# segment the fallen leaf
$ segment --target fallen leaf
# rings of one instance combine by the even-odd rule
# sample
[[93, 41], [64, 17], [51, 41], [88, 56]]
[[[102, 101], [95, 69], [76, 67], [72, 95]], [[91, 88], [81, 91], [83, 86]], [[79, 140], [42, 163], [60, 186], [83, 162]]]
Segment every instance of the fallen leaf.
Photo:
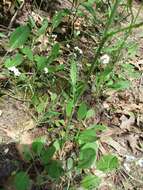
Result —
[[131, 126], [135, 123], [135, 119], [134, 115], [132, 115], [128, 118], [127, 116], [123, 115], [120, 117], [121, 122], [120, 127], [120, 128], [124, 130], [129, 130], [130, 132]]
[[120, 145], [122, 144], [120, 144], [116, 141], [111, 138], [109, 138], [104, 141], [105, 142], [116, 150], [120, 156], [123, 156], [127, 154], [127, 149], [122, 146]]
[[137, 154], [137, 151], [139, 147], [138, 146], [138, 142], [139, 136], [135, 134], [132, 134], [128, 136], [127, 139], [128, 142], [130, 147], [134, 154]]

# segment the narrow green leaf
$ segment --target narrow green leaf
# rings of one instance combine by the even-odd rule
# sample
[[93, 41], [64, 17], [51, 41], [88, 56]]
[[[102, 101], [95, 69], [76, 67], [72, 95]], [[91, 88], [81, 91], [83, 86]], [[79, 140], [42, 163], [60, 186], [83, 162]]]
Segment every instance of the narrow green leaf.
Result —
[[14, 183], [16, 190], [28, 190], [30, 186], [30, 181], [29, 177], [26, 172], [18, 172], [15, 177], [14, 182]]
[[81, 182], [81, 186], [85, 188], [87, 190], [93, 190], [94, 188], [94, 190], [99, 187], [100, 183], [101, 183], [101, 179], [97, 176], [91, 174], [86, 176], [85, 176]]
[[60, 10], [62, 11], [58, 11], [53, 17], [52, 22], [52, 27], [53, 29], [57, 28], [62, 21], [64, 16], [66, 16], [68, 13], [64, 10]]
[[83, 102], [82, 102], [79, 107], [77, 114], [78, 120], [81, 120], [85, 118], [87, 113], [87, 107], [85, 103]]
[[115, 156], [110, 154], [108, 155], [104, 155], [100, 158], [101, 159], [97, 161], [96, 165], [97, 169], [98, 169], [105, 172], [109, 172], [118, 168], [119, 166], [118, 158]]
[[71, 116], [74, 105], [73, 100], [69, 100], [66, 107], [66, 113], [67, 117], [70, 117]]
[[42, 23], [42, 26], [41, 27], [37, 32], [38, 35], [41, 35], [45, 33], [47, 29], [48, 25], [48, 20], [46, 19], [44, 19]]
[[50, 53], [47, 59], [47, 65], [51, 64], [54, 60], [55, 62], [55, 60], [59, 55], [60, 50], [60, 46], [59, 43], [55, 43], [52, 48]]
[[72, 59], [70, 73], [70, 77], [72, 82], [72, 86], [75, 87], [77, 80], [77, 69], [76, 62], [73, 60]]
[[81, 150], [80, 151], [79, 159], [78, 168], [84, 169], [89, 168], [90, 168], [95, 160], [96, 154], [95, 150], [91, 148], [86, 148]]
[[112, 85], [110, 87], [116, 90], [124, 90], [130, 87], [130, 82], [126, 80], [120, 80], [118, 81]]
[[29, 36], [31, 31], [29, 27], [27, 26], [29, 25], [24, 25], [26, 26], [21, 26], [17, 28], [16, 29], [11, 35], [10, 38], [10, 48], [15, 49], [15, 48], [19, 48], [20, 46], [24, 45], [27, 40]]

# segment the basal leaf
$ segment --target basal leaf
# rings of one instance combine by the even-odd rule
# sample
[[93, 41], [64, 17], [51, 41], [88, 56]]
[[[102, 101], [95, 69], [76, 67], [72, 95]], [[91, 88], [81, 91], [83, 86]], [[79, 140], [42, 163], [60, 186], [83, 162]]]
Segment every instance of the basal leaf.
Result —
[[85, 188], [87, 190], [94, 190], [99, 187], [100, 183], [101, 183], [101, 179], [97, 176], [91, 174], [86, 176], [85, 176], [81, 182], [81, 186]]
[[72, 112], [73, 108], [74, 105], [73, 100], [69, 100], [66, 107], [66, 113], [67, 117], [70, 117]]
[[43, 152], [42, 150], [40, 159], [41, 160], [43, 164], [48, 164], [50, 160], [53, 156], [56, 150], [54, 146], [52, 146], [46, 149], [43, 149]]
[[19, 65], [23, 62], [23, 56], [21, 54], [17, 53], [14, 57], [10, 59], [11, 58], [6, 59], [5, 63], [4, 64], [6, 68], [7, 68], [15, 66], [15, 67]]
[[94, 149], [90, 148], [84, 148], [86, 149], [82, 149], [80, 150], [79, 159], [78, 168], [82, 169], [89, 168], [90, 168], [95, 160], [96, 156], [96, 153]]
[[29, 25], [24, 25], [26, 26], [21, 26], [17, 28], [16, 29], [11, 35], [10, 38], [10, 43], [9, 41], [10, 45], [10, 48], [15, 49], [15, 48], [19, 48], [20, 46], [24, 45], [27, 40], [29, 36], [31, 31], [29, 27], [27, 26]]
[[87, 113], [87, 107], [85, 103], [83, 102], [82, 102], [79, 107], [77, 114], [78, 120], [80, 120], [84, 119]]
[[28, 190], [30, 186], [30, 181], [29, 177], [26, 172], [18, 172], [15, 177], [14, 182], [14, 183], [16, 190]]
[[37, 68], [39, 71], [43, 71], [43, 70], [47, 65], [47, 57], [43, 56], [35, 55], [34, 59], [35, 59], [37, 67]]
[[93, 129], [87, 129], [83, 131], [79, 134], [78, 140], [82, 145], [82, 143], [95, 142], [97, 139], [96, 131]]
[[62, 176], [64, 171], [62, 167], [62, 165], [59, 161], [53, 160], [52, 159], [48, 165], [47, 164], [45, 168], [48, 174], [51, 178], [57, 179]]
[[109, 154], [108, 155], [104, 155], [100, 158], [101, 159], [97, 161], [96, 165], [97, 169], [102, 170], [100, 171], [106, 172], [114, 170], [118, 168], [119, 166], [118, 158], [116, 156]]
[[126, 80], [120, 80], [116, 82], [112, 85], [110, 87], [116, 90], [124, 90], [130, 87], [130, 82]]
[[33, 54], [32, 50], [28, 47], [24, 47], [26, 48], [22, 48], [21, 50], [23, 54], [25, 54], [30, 61], [33, 61]]

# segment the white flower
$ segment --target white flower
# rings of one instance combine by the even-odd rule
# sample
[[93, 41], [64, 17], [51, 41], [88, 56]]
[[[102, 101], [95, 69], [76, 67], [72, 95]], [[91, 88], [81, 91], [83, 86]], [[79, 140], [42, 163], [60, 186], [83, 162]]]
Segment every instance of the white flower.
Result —
[[20, 76], [21, 72], [14, 66], [10, 67], [7, 69], [13, 72], [15, 76]]
[[100, 57], [100, 61], [104, 64], [108, 64], [110, 60], [110, 58], [108, 54], [104, 54], [104, 55]]
[[46, 66], [44, 69], [45, 74], [49, 73], [48, 72], [48, 68]]
[[74, 47], [75, 50], [79, 52], [79, 54], [83, 54], [83, 52], [80, 48], [76, 46], [77, 47]]
[[65, 45], [67, 46], [65, 47], [70, 48], [70, 45], [68, 44]]
[[55, 34], [51, 35], [54, 40], [56, 40], [57, 36], [58, 35]]
[[143, 158], [142, 158], [138, 160], [136, 164], [140, 166], [141, 167], [143, 167]]
[[128, 163], [125, 163], [123, 164], [126, 171], [130, 172], [131, 171], [130, 166]]
[[129, 162], [135, 161], [136, 158], [134, 156], [130, 155], [126, 155], [126, 161]]

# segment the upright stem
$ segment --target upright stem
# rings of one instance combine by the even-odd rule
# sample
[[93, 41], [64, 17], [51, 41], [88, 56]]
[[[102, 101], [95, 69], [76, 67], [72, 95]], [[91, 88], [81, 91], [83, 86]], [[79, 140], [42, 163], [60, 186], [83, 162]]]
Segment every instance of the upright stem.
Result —
[[104, 31], [103, 36], [100, 42], [96, 52], [95, 55], [93, 62], [91, 66], [88, 74], [88, 79], [93, 72], [95, 68], [95, 67], [98, 63], [98, 59], [100, 55], [102, 49], [105, 43], [108, 39], [109, 35], [108, 37], [107, 33], [108, 35], [108, 31], [114, 19], [118, 6], [121, 0], [116, 0], [111, 11], [111, 13], [106, 25], [106, 27]]

